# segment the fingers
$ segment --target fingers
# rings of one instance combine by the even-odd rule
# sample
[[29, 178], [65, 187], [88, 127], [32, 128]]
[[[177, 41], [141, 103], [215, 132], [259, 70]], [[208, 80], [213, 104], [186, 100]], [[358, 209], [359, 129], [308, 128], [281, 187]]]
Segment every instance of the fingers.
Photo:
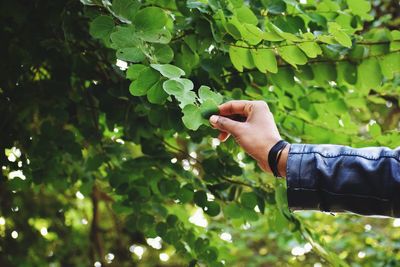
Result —
[[236, 135], [243, 126], [243, 123], [235, 121], [225, 117], [221, 116], [214, 115], [210, 117], [210, 122], [212, 126], [220, 130], [221, 131], [226, 132], [230, 134]]
[[254, 102], [245, 100], [233, 100], [220, 105], [219, 107], [219, 111], [220, 115], [224, 116], [236, 114], [243, 115], [247, 117], [250, 114], [252, 106]]
[[219, 135], [218, 134], [218, 138], [221, 142], [225, 142], [229, 137], [231, 135], [227, 132], [221, 131]]

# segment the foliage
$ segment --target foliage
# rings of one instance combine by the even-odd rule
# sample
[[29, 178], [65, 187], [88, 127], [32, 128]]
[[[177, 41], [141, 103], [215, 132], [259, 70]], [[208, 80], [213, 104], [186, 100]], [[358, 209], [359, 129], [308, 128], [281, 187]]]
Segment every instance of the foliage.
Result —
[[391, 227], [392, 219], [365, 218], [347, 214], [333, 216], [309, 212], [293, 213], [288, 210], [284, 182], [262, 172], [231, 140], [219, 145], [205, 117], [214, 112], [217, 105], [230, 99], [261, 99], [269, 104], [283, 137], [291, 142], [334, 143], [356, 146], [399, 146], [400, 38], [398, 11], [395, 1], [338, 0], [307, 1], [283, 0], [178, 0], [135, 0], [27, 1], [2, 1], [0, 5], [1, 36], [0, 123], [1, 173], [0, 188], [0, 266], [90, 266], [96, 262], [121, 266], [196, 266], [230, 266], [309, 265], [314, 263], [357, 266], [394, 265], [399, 259], [399, 231]]

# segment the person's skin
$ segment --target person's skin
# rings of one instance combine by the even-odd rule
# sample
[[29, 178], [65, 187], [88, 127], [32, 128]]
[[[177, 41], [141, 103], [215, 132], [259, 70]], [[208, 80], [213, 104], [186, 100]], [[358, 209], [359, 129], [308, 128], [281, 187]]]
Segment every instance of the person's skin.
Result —
[[[270, 111], [268, 106], [265, 102], [261, 101], [234, 100], [225, 103], [219, 106], [219, 116], [215, 115], [211, 116], [209, 121], [212, 126], [220, 131], [218, 138], [223, 142], [228, 139], [231, 134], [234, 137], [237, 143], [251, 156], [257, 161], [260, 168], [267, 172], [271, 172], [268, 162], [268, 155], [269, 151], [278, 141], [282, 139], [276, 126], [273, 115]], [[286, 169], [288, 153], [290, 144], [282, 151], [282, 155], [278, 164], [278, 170], [281, 175], [286, 177]], [[231, 115], [240, 115], [247, 118], [245, 122], [239, 122], [226, 117]]]

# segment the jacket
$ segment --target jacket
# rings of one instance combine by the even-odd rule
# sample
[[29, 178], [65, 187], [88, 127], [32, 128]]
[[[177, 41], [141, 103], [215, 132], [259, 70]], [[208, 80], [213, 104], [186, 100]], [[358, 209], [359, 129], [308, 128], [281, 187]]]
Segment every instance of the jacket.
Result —
[[379, 215], [395, 217], [400, 217], [400, 147], [393, 150], [383, 147], [353, 148], [345, 146], [329, 145], [292, 144], [288, 153], [287, 168], [287, 193], [289, 209], [294, 210], [315, 209], [330, 212], [337, 212], [348, 211], [364, 215]]

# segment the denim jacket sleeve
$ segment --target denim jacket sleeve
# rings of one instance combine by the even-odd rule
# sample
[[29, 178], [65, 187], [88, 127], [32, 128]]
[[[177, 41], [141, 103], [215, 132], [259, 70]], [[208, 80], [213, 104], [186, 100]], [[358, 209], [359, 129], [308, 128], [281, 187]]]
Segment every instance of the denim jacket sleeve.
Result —
[[315, 209], [332, 212], [348, 211], [364, 215], [380, 215], [396, 217], [400, 217], [400, 147], [393, 150], [384, 147], [354, 148], [336, 145], [326, 145], [292, 144], [289, 151], [287, 166], [287, 193], [289, 206], [292, 210], [303, 209]]

